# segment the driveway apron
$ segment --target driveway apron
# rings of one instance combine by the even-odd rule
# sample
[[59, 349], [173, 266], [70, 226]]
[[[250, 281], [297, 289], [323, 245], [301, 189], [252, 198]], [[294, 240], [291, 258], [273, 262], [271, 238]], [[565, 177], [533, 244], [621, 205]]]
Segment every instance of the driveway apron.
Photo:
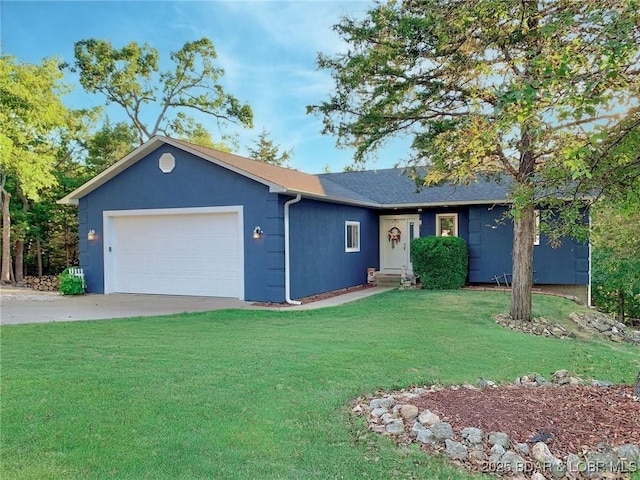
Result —
[[155, 316], [225, 309], [248, 308], [252, 303], [231, 298], [174, 296], [127, 294], [112, 294], [108, 295], [90, 294], [79, 296], [64, 296], [50, 292], [39, 292], [31, 290], [6, 288], [0, 289], [0, 324], [4, 325], [34, 323], [122, 318], [146, 316]]

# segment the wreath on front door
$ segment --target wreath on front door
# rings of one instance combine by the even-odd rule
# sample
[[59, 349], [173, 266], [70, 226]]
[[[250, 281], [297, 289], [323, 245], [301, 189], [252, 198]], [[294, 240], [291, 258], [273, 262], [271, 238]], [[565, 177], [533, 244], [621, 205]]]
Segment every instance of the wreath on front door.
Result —
[[388, 232], [388, 239], [391, 244], [392, 248], [395, 248], [396, 243], [400, 242], [401, 240], [401, 230], [396, 227], [392, 227]]

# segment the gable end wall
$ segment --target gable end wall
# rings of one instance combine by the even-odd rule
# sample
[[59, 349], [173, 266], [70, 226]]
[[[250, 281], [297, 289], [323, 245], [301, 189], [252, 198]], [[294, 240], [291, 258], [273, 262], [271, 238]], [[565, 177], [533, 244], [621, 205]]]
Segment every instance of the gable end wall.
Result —
[[[242, 205], [244, 222], [245, 299], [278, 302], [284, 301], [284, 252], [282, 200], [276, 195], [269, 193], [268, 187], [169, 145], [163, 145], [97, 189], [80, 199], [78, 209], [80, 244], [80, 264], [85, 272], [89, 292], [104, 293], [103, 220], [103, 211], [114, 210], [159, 209]], [[158, 160], [163, 153], [170, 153], [176, 158], [175, 169], [166, 175], [159, 169]], [[266, 234], [260, 239], [252, 239], [254, 226], [260, 226]], [[94, 229], [98, 237], [96, 241], [87, 242], [87, 234], [90, 229]], [[188, 245], [176, 245], [175, 248], [189, 248]]]

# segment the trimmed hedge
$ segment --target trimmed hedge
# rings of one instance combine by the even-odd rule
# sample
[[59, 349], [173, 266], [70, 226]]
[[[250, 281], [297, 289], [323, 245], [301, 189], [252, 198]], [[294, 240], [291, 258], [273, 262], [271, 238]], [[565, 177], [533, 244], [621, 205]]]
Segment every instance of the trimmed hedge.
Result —
[[85, 293], [83, 282], [81, 278], [70, 274], [68, 267], [58, 276], [59, 284], [59, 291], [64, 295], [81, 295]]
[[458, 237], [444, 237], [428, 236], [411, 240], [411, 246], [413, 269], [416, 276], [420, 277], [422, 288], [433, 290], [458, 289], [464, 286], [468, 275], [468, 248], [466, 242]]

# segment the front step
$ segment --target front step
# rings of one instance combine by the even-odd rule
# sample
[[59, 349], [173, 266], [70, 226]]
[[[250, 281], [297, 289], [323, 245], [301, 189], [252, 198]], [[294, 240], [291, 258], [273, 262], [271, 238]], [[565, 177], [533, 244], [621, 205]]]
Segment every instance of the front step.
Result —
[[375, 282], [376, 286], [380, 287], [391, 288], [396, 288], [400, 287], [401, 283], [401, 274], [386, 274], [378, 272], [375, 272]]

